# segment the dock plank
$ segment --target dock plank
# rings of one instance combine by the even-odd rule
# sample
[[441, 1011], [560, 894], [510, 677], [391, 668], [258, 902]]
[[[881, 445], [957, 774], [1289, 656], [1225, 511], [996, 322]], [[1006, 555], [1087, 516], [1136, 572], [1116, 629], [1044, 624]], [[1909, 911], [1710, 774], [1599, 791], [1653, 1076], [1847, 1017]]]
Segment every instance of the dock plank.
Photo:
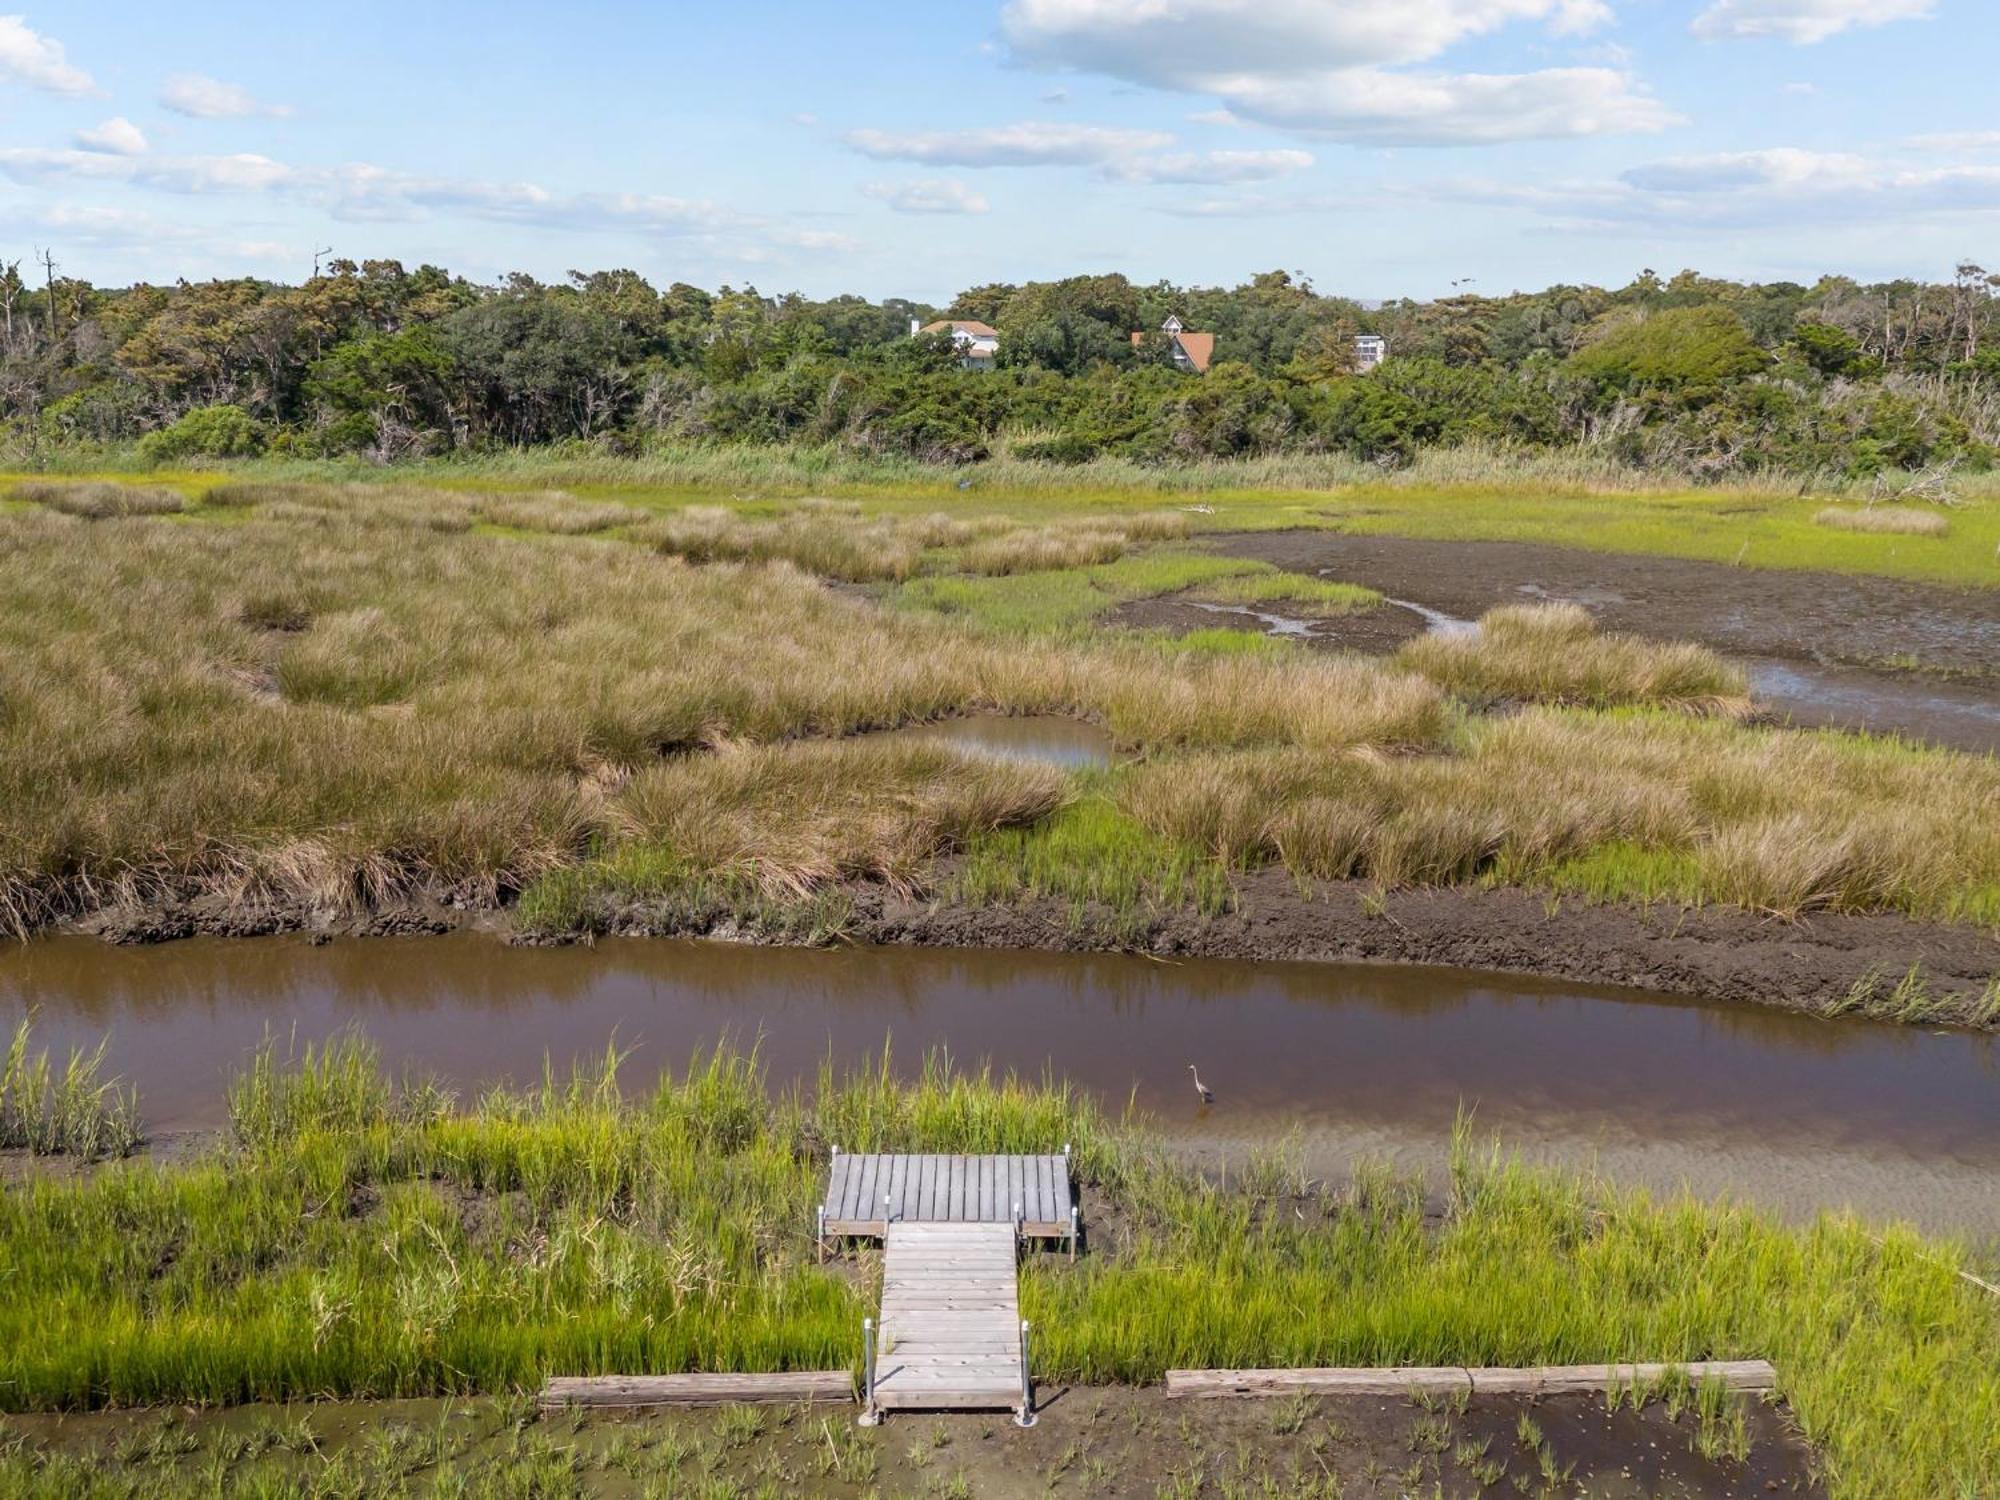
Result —
[[[880, 1347], [874, 1394], [880, 1409], [990, 1409], [1020, 1406], [1019, 1311], [1014, 1229], [1010, 1223], [981, 1223], [962, 1218], [930, 1223], [894, 1222], [885, 1237]], [[941, 1212], [970, 1214], [979, 1208], [974, 1159], [946, 1157], [933, 1163], [929, 1201]]]

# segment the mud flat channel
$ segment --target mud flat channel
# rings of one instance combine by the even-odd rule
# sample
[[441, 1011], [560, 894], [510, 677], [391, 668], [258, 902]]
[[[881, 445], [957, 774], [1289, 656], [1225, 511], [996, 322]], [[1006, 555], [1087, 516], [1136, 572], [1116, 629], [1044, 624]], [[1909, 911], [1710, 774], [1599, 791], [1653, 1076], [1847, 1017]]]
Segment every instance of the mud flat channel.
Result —
[[[435, 938], [197, 940], [128, 949], [65, 936], [0, 951], [0, 1024], [35, 1010], [37, 1037], [57, 1051], [108, 1036], [108, 1066], [138, 1085], [147, 1121], [165, 1137], [222, 1125], [224, 1081], [267, 1031], [304, 1042], [352, 1025], [375, 1039], [391, 1064], [462, 1083], [539, 1077], [545, 1055], [561, 1065], [617, 1042], [633, 1051], [624, 1076], [632, 1087], [720, 1039], [759, 1044], [775, 1083], [812, 1078], [822, 1059], [855, 1064], [892, 1044], [900, 1066], [915, 1067], [930, 1049], [1035, 1075], [1050, 1071], [1120, 1107], [1129, 1099], [1171, 1139], [1219, 1166], [1289, 1137], [1310, 1172], [1337, 1177], [1363, 1157], [1421, 1169], [1441, 1162], [1457, 1115], [1537, 1160], [1597, 1166], [1617, 1179], [1740, 1197], [1798, 1216], [1848, 1205], [1872, 1219], [1906, 1218], [1932, 1232], [2000, 1242], [2000, 1038], [1684, 1001], [1602, 986], [1413, 967], [1208, 960], [1165, 963], [1124, 955], [863, 947], [824, 951], [661, 940], [610, 940], [591, 948], [519, 949], [469, 931]], [[1186, 1070], [1193, 1061], [1218, 1099], [1200, 1106]]]
[[[2000, 751], [2000, 589], [1958, 589], [1871, 576], [1731, 567], [1716, 563], [1508, 542], [1465, 542], [1297, 531], [1224, 536], [1216, 544], [1229, 553], [1373, 588], [1397, 603], [1316, 624], [1309, 634], [1319, 644], [1380, 653], [1443, 622], [1468, 621], [1498, 605], [1553, 599], [1583, 604], [1608, 629], [1705, 644], [1744, 663], [1757, 696], [1779, 714], [1804, 727], [1866, 729], [1978, 752]], [[1165, 616], [1126, 623], [1176, 626]], [[1924, 671], [1883, 666], [1889, 662], [1920, 664]]]

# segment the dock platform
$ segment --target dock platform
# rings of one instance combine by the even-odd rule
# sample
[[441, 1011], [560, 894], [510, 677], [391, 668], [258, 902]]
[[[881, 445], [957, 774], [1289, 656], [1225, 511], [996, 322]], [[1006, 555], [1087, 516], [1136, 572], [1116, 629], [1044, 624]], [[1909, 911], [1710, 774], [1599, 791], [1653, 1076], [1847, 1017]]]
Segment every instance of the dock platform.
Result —
[[836, 1150], [830, 1166], [827, 1195], [821, 1211], [820, 1231], [823, 1237], [883, 1237], [893, 1223], [1012, 1224], [1023, 1239], [1055, 1239], [1074, 1247], [1080, 1226], [1070, 1178], [1068, 1153], [1045, 1155], [918, 1155], [843, 1153]]
[[891, 1409], [986, 1410], [1013, 1408], [1021, 1425], [1033, 1425], [1034, 1407], [1029, 1358], [1030, 1326], [1019, 1318], [1018, 1253], [1024, 1240], [1055, 1240], [1076, 1253], [1081, 1224], [1065, 1150], [1059, 1155], [940, 1155], [833, 1153], [825, 1200], [818, 1212], [819, 1239], [881, 1238], [884, 1248], [881, 1318], [864, 1322], [864, 1423]]

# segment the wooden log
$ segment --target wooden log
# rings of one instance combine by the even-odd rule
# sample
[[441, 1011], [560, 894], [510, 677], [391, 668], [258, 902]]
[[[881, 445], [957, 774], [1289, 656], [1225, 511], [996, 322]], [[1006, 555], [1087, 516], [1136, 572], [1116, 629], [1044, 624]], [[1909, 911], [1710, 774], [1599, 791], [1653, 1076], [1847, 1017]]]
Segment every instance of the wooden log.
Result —
[[1624, 1364], [1513, 1368], [1405, 1367], [1236, 1370], [1171, 1370], [1166, 1375], [1167, 1395], [1178, 1398], [1258, 1397], [1299, 1394], [1366, 1395], [1448, 1394], [1462, 1390], [1475, 1394], [1549, 1394], [1606, 1392], [1615, 1381], [1628, 1386], [1655, 1383], [1678, 1369], [1694, 1384], [1715, 1378], [1731, 1391], [1760, 1392], [1775, 1389], [1775, 1369], [1765, 1360], [1748, 1361]]
[[854, 1380], [849, 1371], [633, 1376], [554, 1377], [546, 1380], [539, 1397], [543, 1409], [557, 1409], [568, 1406], [601, 1407], [700, 1406], [728, 1404], [785, 1404], [811, 1402], [845, 1402], [854, 1399]]
[[1279, 1396], [1303, 1392], [1332, 1395], [1443, 1393], [1471, 1389], [1470, 1377], [1464, 1367], [1405, 1367], [1397, 1368], [1252, 1369], [1246, 1370], [1170, 1370], [1165, 1378], [1168, 1397], [1199, 1398]]
[[1775, 1368], [1765, 1360], [1695, 1362], [1677, 1366], [1670, 1363], [1592, 1365], [1469, 1370], [1474, 1394], [1524, 1393], [1541, 1394], [1605, 1392], [1615, 1383], [1628, 1387], [1654, 1384], [1679, 1369], [1693, 1385], [1718, 1380], [1726, 1390], [1745, 1392], [1768, 1392], [1776, 1387]]

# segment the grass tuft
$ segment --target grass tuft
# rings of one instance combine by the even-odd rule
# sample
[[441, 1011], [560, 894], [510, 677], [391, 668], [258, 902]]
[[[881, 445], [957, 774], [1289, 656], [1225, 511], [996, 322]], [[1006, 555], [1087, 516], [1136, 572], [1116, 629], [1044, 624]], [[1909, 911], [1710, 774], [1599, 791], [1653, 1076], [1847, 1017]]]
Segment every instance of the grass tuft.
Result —
[[1814, 525], [1852, 532], [1905, 536], [1942, 537], [1951, 531], [1949, 519], [1936, 511], [1896, 506], [1865, 506], [1857, 508], [1834, 506], [1821, 509], [1813, 517]]
[[87, 1163], [126, 1156], [137, 1150], [146, 1139], [139, 1117], [136, 1092], [100, 1077], [104, 1043], [91, 1050], [74, 1049], [58, 1074], [45, 1051], [30, 1053], [32, 1020], [24, 1019], [17, 1025], [0, 1068], [0, 1149], [25, 1150], [37, 1156], [65, 1155]]
[[34, 502], [59, 513], [90, 520], [113, 519], [179, 513], [186, 507], [181, 494], [169, 488], [108, 482], [65, 483], [33, 482], [16, 485], [12, 492], [14, 498]]
[[1742, 670], [1703, 647], [1599, 632], [1587, 609], [1564, 603], [1500, 607], [1483, 616], [1476, 631], [1425, 635], [1406, 643], [1395, 655], [1398, 665], [1424, 676], [1459, 698], [1484, 707], [1512, 701], [1604, 708], [1644, 704], [1695, 712], [1738, 715], [1748, 712], [1747, 681]]

